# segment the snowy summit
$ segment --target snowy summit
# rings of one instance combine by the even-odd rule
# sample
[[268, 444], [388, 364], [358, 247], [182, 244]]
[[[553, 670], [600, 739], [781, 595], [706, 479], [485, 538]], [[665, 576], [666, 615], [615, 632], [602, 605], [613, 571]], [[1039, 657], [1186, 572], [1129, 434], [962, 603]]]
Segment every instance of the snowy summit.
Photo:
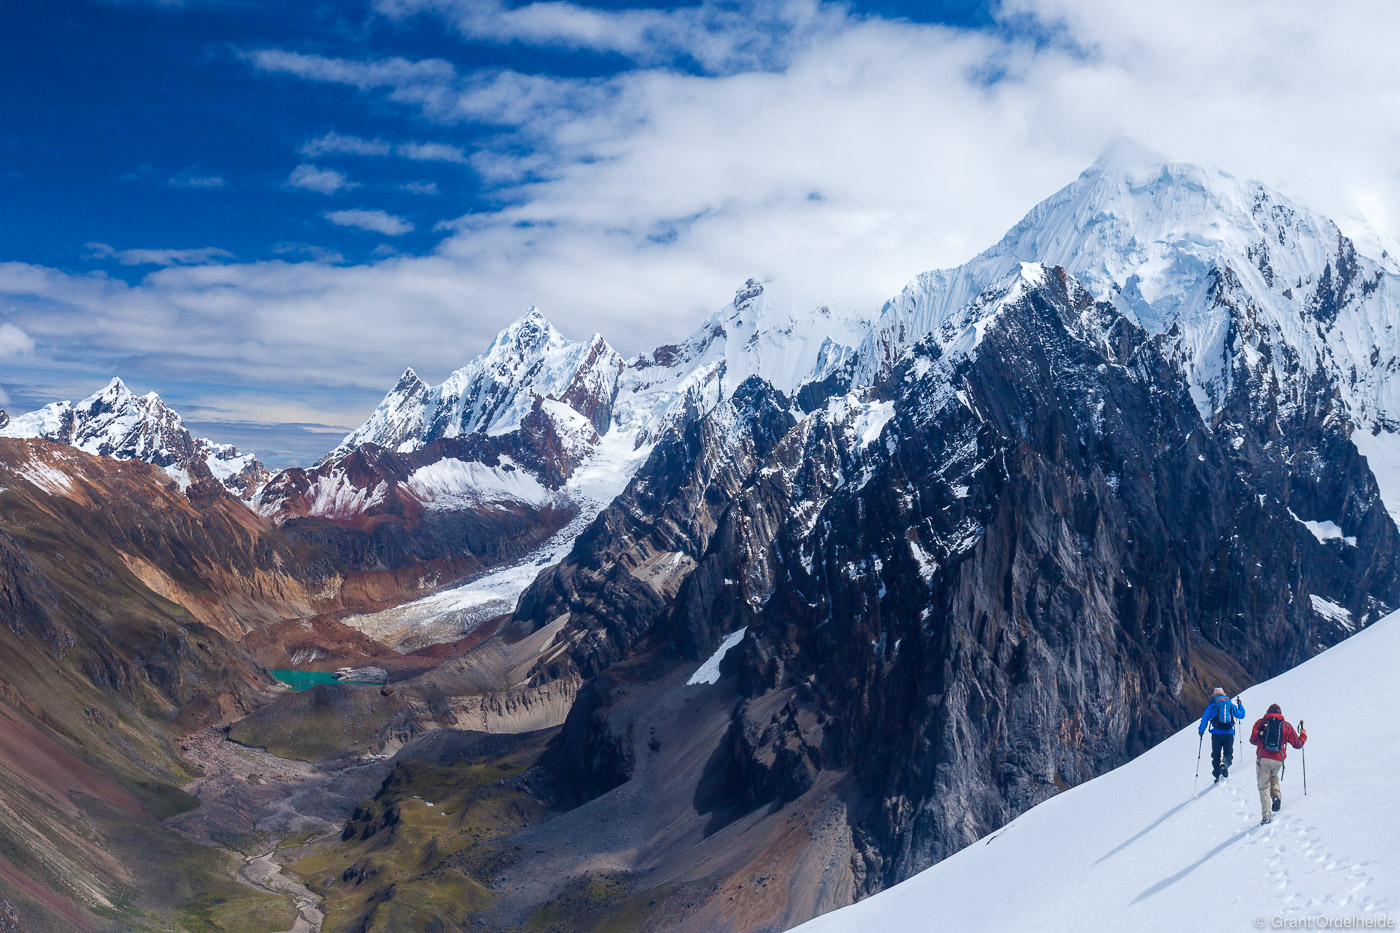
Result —
[[113, 378], [104, 388], [79, 402], [62, 401], [51, 403], [35, 411], [10, 418], [0, 426], [0, 436], [43, 439], [72, 446], [91, 454], [125, 460], [137, 459], [162, 467], [183, 489], [206, 473], [239, 496], [252, 496], [266, 479], [268, 473], [254, 455], [244, 454], [231, 445], [220, 444], [192, 435], [177, 412], [169, 408], [155, 391], [138, 397], [118, 378]]

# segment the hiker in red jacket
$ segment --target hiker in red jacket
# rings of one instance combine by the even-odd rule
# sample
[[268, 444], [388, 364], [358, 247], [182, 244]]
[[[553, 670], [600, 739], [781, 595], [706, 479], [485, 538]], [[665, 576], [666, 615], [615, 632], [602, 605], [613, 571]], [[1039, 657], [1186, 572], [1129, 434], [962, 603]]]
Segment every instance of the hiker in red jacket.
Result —
[[1284, 719], [1279, 704], [1272, 704], [1264, 717], [1257, 721], [1252, 728], [1250, 742], [1257, 747], [1257, 763], [1256, 767], [1262, 814], [1261, 824], [1271, 823], [1271, 812], [1281, 808], [1281, 789], [1280, 778], [1289, 745], [1299, 749], [1304, 745], [1307, 735], [1305, 728], [1300, 734]]

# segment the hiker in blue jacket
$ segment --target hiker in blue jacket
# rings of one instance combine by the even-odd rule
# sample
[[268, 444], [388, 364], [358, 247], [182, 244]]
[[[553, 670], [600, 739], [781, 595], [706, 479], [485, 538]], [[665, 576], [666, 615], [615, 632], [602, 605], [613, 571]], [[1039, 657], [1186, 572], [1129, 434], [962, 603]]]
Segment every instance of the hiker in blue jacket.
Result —
[[1233, 749], [1235, 733], [1235, 722], [1245, 716], [1245, 709], [1238, 698], [1231, 702], [1222, 687], [1217, 687], [1201, 718], [1198, 733], [1203, 735], [1209, 725], [1212, 739], [1212, 765], [1214, 778], [1216, 782], [1228, 776], [1228, 770], [1233, 761]]

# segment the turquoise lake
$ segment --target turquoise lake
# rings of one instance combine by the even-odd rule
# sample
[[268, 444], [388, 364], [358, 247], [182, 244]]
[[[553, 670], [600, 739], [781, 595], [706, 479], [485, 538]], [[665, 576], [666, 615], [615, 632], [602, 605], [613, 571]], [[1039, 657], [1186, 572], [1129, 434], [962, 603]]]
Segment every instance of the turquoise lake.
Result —
[[326, 671], [309, 671], [282, 669], [273, 669], [268, 671], [278, 680], [288, 685], [294, 692], [305, 690], [318, 685], [379, 685], [376, 683], [337, 680], [332, 672]]

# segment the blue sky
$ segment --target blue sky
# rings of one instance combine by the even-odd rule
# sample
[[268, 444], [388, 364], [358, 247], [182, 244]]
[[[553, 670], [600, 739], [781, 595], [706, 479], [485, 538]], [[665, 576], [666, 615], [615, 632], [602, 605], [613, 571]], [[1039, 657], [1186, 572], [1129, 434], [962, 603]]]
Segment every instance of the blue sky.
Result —
[[[330, 210], [380, 210], [415, 227], [386, 241], [403, 252], [428, 252], [440, 239], [435, 223], [491, 204], [493, 187], [467, 165], [467, 155], [500, 129], [488, 123], [425, 120], [415, 112], [366, 98], [353, 87], [312, 83], [263, 70], [248, 56], [274, 50], [361, 61], [394, 57], [444, 60], [464, 74], [497, 68], [564, 78], [602, 78], [635, 68], [634, 60], [621, 54], [497, 41], [471, 41], [432, 16], [378, 16], [369, 2], [266, 3], [249, 0], [165, 2], [49, 0], [6, 6], [0, 31], [0, 83], [4, 88], [0, 256], [79, 272], [99, 267], [133, 282], [147, 263], [122, 264], [122, 250], [161, 248], [217, 248], [243, 260], [337, 254], [352, 263], [380, 256], [386, 240], [351, 226], [337, 226], [323, 216]], [[929, 17], [963, 25], [987, 22], [986, 5], [958, 0], [942, 4], [876, 4], [871, 9], [887, 15]], [[651, 65], [704, 72], [683, 54], [666, 54]], [[614, 10], [640, 4], [608, 4]]]
[[571, 337], [600, 332], [628, 355], [683, 336], [750, 274], [772, 283], [795, 303], [875, 306], [921, 270], [959, 262], [990, 243], [1036, 201], [1071, 179], [1119, 132], [1183, 159], [1207, 159], [1295, 192], [1342, 219], [1363, 214], [1390, 235], [1395, 201], [1396, 67], [1380, 39], [1397, 13], [1387, 4], [1361, 4], [1320, 21], [1305, 2], [1216, 4], [1187, 0], [1166, 16], [1108, 0], [839, 4], [800, 0], [675, 5], [461, 0], [265, 3], [254, 0], [49, 0], [5, 5], [0, 16], [0, 401], [13, 411], [88, 394], [114, 375], [163, 395], [211, 438], [255, 448], [277, 465], [312, 460], [364, 416], [407, 364], [436, 381], [485, 347], [490, 335], [535, 303]]

